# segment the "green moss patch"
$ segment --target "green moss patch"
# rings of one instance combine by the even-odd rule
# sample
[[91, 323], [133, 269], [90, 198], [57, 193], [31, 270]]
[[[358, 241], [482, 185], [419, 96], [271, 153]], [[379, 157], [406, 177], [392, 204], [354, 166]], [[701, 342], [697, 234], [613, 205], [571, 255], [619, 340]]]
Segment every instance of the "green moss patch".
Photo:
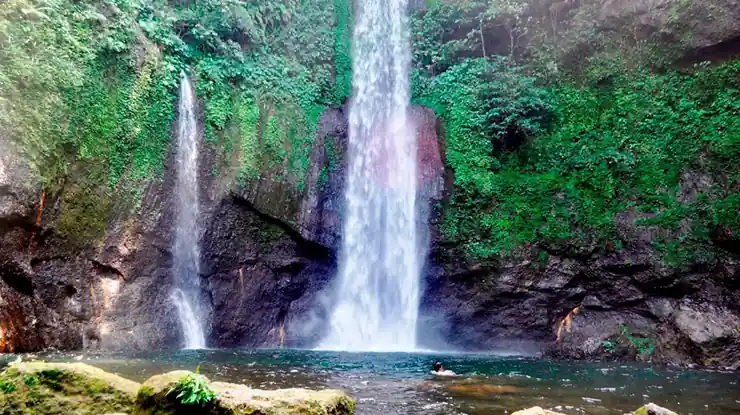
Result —
[[313, 391], [305, 389], [291, 389], [268, 391], [253, 389], [244, 385], [216, 382], [212, 383], [202, 375], [187, 371], [175, 371], [152, 377], [142, 385], [88, 365], [80, 363], [23, 362], [14, 364], [0, 374], [0, 413], [7, 415], [41, 414], [50, 415], [93, 415], [123, 413], [135, 415], [211, 414], [228, 415], [286, 415], [290, 414], [321, 415], [339, 415], [354, 414], [355, 402], [342, 391], [334, 390]]
[[0, 389], [0, 408], [4, 408], [2, 414], [43, 414], [47, 415], [64, 414], [95, 415], [118, 412], [127, 412], [131, 410], [139, 384], [88, 365], [77, 363], [66, 363], [26, 362], [13, 365], [0, 375], [0, 385], [6, 385]]

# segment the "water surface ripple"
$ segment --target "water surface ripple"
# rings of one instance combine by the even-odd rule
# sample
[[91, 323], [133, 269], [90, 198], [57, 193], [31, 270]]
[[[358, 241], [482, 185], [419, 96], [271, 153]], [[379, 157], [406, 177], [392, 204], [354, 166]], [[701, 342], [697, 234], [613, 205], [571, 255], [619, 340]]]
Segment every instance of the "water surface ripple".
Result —
[[[358, 401], [358, 414], [501, 414], [536, 405], [557, 410], [567, 414], [623, 414], [648, 402], [665, 406], [683, 414], [740, 414], [740, 373], [683, 370], [635, 364], [572, 362], [552, 362], [530, 358], [505, 357], [466, 354], [374, 353], [326, 352], [296, 350], [235, 350], [195, 350], [134, 354], [51, 354], [34, 356], [50, 360], [69, 361], [79, 359], [84, 362], [138, 381], [169, 370], [181, 369], [194, 370], [199, 364], [201, 372], [213, 380], [237, 382], [264, 389], [295, 387], [322, 388], [328, 387], [344, 389]], [[442, 360], [446, 367], [463, 375], [454, 379], [437, 379], [430, 372], [431, 362]], [[5, 354], [6, 363], [16, 357]]]

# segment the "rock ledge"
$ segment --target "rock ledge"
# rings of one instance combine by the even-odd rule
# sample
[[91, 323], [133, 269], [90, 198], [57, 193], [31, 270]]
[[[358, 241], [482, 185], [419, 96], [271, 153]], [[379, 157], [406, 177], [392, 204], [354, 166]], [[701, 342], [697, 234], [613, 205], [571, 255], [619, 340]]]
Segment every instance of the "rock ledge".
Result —
[[184, 404], [173, 390], [181, 379], [196, 375], [188, 371], [175, 371], [155, 376], [141, 384], [81, 363], [16, 362], [0, 374], [0, 415], [20, 415], [33, 414], [64, 415], [72, 413], [79, 415], [94, 415], [120, 413], [139, 415], [215, 414], [224, 415], [286, 415], [290, 414], [321, 415], [349, 415], [355, 412], [355, 401], [343, 392], [338, 390], [313, 391], [305, 389], [290, 389], [267, 391], [250, 388], [245, 385], [216, 382], [211, 383], [203, 377], [214, 394], [208, 403], [200, 406]]

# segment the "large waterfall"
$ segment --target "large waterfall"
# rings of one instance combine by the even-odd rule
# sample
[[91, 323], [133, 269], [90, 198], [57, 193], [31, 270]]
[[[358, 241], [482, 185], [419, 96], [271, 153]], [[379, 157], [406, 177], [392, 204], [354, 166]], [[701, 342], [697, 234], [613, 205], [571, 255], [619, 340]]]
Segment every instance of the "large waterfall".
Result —
[[318, 347], [323, 349], [400, 351], [416, 349], [416, 328], [419, 300], [420, 249], [418, 243], [416, 209], [416, 146], [414, 130], [408, 125], [410, 47], [407, 12], [407, 0], [367, 0], [358, 3], [358, 12], [353, 38], [353, 95], [350, 112], [349, 145], [349, 172], [345, 195], [346, 209], [343, 230], [336, 304], [331, 316], [330, 333]]
[[171, 297], [178, 311], [186, 348], [195, 349], [205, 348], [205, 339], [200, 319], [199, 285], [200, 251], [200, 232], [197, 219], [199, 210], [197, 162], [198, 158], [198, 140], [194, 104], [195, 106], [193, 87], [188, 77], [183, 76], [181, 83], [177, 126], [176, 181], [175, 191], [176, 197], [176, 211], [173, 272], [176, 285]]

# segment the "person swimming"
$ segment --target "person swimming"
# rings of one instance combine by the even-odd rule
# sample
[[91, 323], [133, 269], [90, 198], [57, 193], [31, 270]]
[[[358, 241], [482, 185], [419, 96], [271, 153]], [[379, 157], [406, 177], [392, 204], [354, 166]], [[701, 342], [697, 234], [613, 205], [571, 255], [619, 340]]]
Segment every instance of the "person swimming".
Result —
[[432, 367], [433, 369], [432, 373], [437, 376], [457, 376], [454, 372], [449, 370], [445, 370], [441, 362], [438, 361], [434, 363]]

